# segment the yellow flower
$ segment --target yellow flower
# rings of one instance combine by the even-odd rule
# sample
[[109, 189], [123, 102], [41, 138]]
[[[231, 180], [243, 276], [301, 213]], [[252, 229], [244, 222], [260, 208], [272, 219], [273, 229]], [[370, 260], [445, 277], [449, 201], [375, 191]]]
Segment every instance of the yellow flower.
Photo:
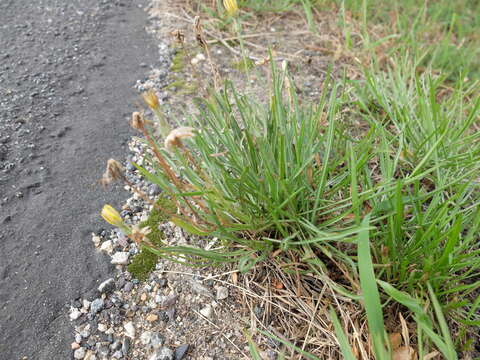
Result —
[[223, 4], [229, 16], [235, 16], [237, 13], [239, 9], [238, 10], [238, 5], [236, 0], [223, 0]]
[[120, 227], [124, 226], [123, 221], [120, 215], [112, 206], [107, 204], [106, 206], [105, 204], [101, 212], [101, 215], [105, 221], [106, 221], [112, 225], [119, 227]]
[[159, 102], [158, 98], [154, 91], [151, 89], [146, 92], [142, 94], [142, 96], [146, 104], [153, 110], [154, 110], [158, 109], [160, 105]]

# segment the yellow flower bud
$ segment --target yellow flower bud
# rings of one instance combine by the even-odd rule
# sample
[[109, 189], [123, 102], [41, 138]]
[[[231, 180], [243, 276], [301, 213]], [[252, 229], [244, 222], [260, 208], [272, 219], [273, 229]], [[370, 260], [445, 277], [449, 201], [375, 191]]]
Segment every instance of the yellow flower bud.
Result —
[[107, 204], [106, 206], [105, 204], [101, 212], [101, 215], [105, 221], [106, 221], [112, 225], [117, 226], [115, 227], [120, 227], [124, 226], [123, 220], [122, 219], [120, 215], [112, 206]]
[[223, 0], [223, 4], [229, 16], [235, 16], [237, 13], [239, 9], [238, 10], [238, 5], [236, 0]]

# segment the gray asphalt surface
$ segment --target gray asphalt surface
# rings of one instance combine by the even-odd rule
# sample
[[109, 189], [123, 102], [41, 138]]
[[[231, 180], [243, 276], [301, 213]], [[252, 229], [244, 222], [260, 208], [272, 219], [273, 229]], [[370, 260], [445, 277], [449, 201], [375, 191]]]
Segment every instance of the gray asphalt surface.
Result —
[[118, 206], [126, 196], [121, 190], [104, 190], [96, 184], [103, 171], [106, 160], [111, 157], [124, 159], [130, 132], [126, 118], [134, 109], [139, 96], [132, 88], [137, 79], [145, 78], [145, 64], [155, 65], [157, 47], [145, 31], [146, 14], [140, 7], [146, 4], [139, 0], [0, 0], [0, 359], [70, 359], [72, 355], [69, 348], [73, 338], [73, 330], [68, 318], [68, 306], [84, 293], [92, 293], [99, 283], [112, 275], [112, 269], [107, 256], [96, 253], [91, 243], [91, 232], [97, 232], [105, 226], [98, 213], [105, 202]]

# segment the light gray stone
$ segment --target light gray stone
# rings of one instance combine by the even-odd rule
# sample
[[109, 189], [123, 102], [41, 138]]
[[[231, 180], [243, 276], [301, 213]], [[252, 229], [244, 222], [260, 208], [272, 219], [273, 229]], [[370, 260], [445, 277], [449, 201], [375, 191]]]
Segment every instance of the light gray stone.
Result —
[[174, 352], [170, 349], [166, 347], [164, 347], [162, 348], [157, 350], [153, 353], [151, 355], [149, 358], [149, 360], [174, 360]]
[[103, 282], [98, 286], [98, 291], [101, 293], [105, 293], [107, 294], [112, 292], [115, 288], [115, 282], [113, 278], [109, 278]]
[[221, 286], [220, 286], [216, 288], [216, 299], [218, 300], [222, 300], [226, 299], [229, 295], [228, 288]]
[[151, 341], [152, 333], [149, 331], [144, 331], [140, 336], [140, 340], [143, 345], [148, 345]]
[[74, 359], [75, 359], [79, 360], [84, 359], [86, 352], [84, 348], [81, 347], [74, 351]]
[[127, 252], [117, 252], [112, 256], [111, 263], [117, 265], [127, 265], [129, 261], [128, 262], [129, 257], [129, 253]]
[[82, 314], [77, 308], [73, 307], [72, 307], [70, 311], [69, 317], [71, 321], [77, 320]]
[[124, 324], [125, 334], [125, 335], [133, 339], [134, 338], [135, 338], [136, 333], [135, 328], [132, 321], [130, 321]]
[[104, 305], [104, 300], [100, 298], [96, 298], [98, 299], [93, 300], [90, 305], [90, 312], [93, 314], [97, 313], [103, 309]]

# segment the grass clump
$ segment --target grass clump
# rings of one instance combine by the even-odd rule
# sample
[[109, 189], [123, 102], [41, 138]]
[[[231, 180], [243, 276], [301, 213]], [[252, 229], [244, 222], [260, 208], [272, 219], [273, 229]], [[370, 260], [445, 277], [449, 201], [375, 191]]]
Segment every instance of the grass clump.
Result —
[[[373, 266], [367, 283], [372, 284], [372, 275], [402, 294], [407, 294], [420, 304], [430, 304], [433, 295], [443, 305], [442, 310], [459, 324], [478, 324], [478, 301], [473, 298], [479, 287], [480, 260], [477, 240], [480, 228], [480, 135], [473, 130], [480, 112], [480, 100], [468, 100], [478, 90], [459, 81], [448, 94], [442, 92], [443, 79], [426, 76], [407, 69], [381, 75], [365, 73], [365, 80], [359, 82], [333, 81], [324, 83], [324, 90], [316, 104], [299, 104], [288, 74], [272, 68], [273, 84], [269, 104], [261, 104], [237, 93], [233, 87], [228, 85], [211, 100], [200, 100], [199, 115], [190, 118], [190, 127], [176, 129], [165, 138], [164, 147], [145, 132], [154, 155], [148, 158], [153, 171], [138, 167], [148, 179], [158, 184], [177, 206], [177, 213], [170, 213], [170, 221], [195, 235], [214, 236], [220, 239], [215, 252], [196, 247], [152, 247], [150, 250], [157, 255], [198, 266], [235, 262], [245, 272], [274, 253], [288, 266], [302, 258], [306, 271], [329, 274], [334, 271], [350, 274], [335, 285], [342, 293], [358, 299], [358, 289], [366, 289], [360, 264], [365, 255], [357, 253], [360, 235], [368, 231], [369, 245], [358, 249], [363, 252], [370, 248]], [[378, 321], [381, 301], [398, 294], [382, 289], [381, 296], [368, 308]], [[385, 339], [380, 336], [376, 346], [381, 353]], [[434, 308], [426, 313], [435, 318]], [[428, 323], [433, 332], [436, 326]]]

